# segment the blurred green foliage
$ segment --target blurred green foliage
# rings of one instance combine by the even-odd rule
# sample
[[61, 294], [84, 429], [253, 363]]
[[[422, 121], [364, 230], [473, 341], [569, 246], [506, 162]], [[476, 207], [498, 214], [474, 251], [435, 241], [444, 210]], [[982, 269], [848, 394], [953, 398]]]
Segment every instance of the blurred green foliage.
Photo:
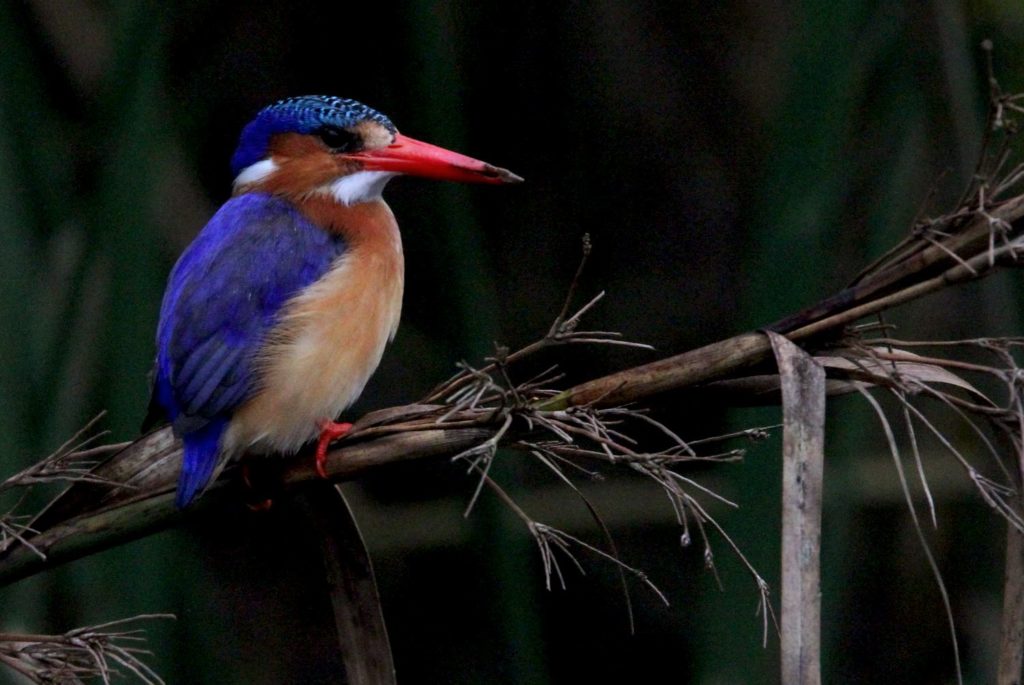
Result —
[[[621, 2], [496, 5], [407, 1], [388, 4], [184, 2], [46, 3], [0, 3], [0, 428], [8, 473], [46, 454], [102, 408], [113, 439], [131, 439], [145, 408], [153, 334], [163, 283], [174, 257], [230, 188], [226, 164], [240, 127], [257, 108], [280, 95], [322, 91], [362, 99], [390, 114], [405, 132], [508, 166], [530, 182], [506, 193], [399, 181], [387, 192], [403, 228], [409, 269], [405, 324], [359, 409], [413, 400], [448, 373], [453, 361], [486, 356], [494, 341], [517, 346], [543, 333], [576, 266], [580, 234], [590, 231], [597, 247], [583, 289], [611, 293], [591, 320], [670, 353], [770, 321], [842, 286], [866, 261], [897, 240], [931, 194], [926, 213], [947, 207], [971, 171], [983, 120], [986, 88], [980, 40], [994, 39], [997, 75], [1007, 89], [1024, 87], [1024, 4], [996, 0], [914, 6], [887, 0], [693, 3]], [[564, 592], [545, 593], [529, 539], [493, 502], [485, 501], [469, 522], [438, 514], [432, 503], [463, 504], [471, 483], [442, 465], [367, 484], [364, 496], [377, 561], [401, 679], [408, 683], [649, 682], [662, 673], [681, 683], [770, 682], [777, 677], [774, 638], [762, 649], [755, 589], [721, 540], [714, 541], [722, 593], [695, 550], [681, 550], [668, 506], [660, 517], [614, 490], [604, 503], [626, 556], [667, 590], [672, 608], [638, 597], [638, 634], [628, 635], [614, 572], [596, 562]], [[0, 594], [4, 627], [53, 631], [148, 611], [174, 611], [180, 620], [152, 630], [156, 668], [172, 683], [333, 682], [329, 614], [305, 587], [287, 516], [260, 521], [229, 511], [20, 584]], [[866, 436], [869, 418], [848, 399], [830, 413], [825, 562], [826, 682], [950, 682], [951, 662], [943, 618], [919, 553], [899, 546], [908, 524], [899, 500], [871, 495], [885, 485], [857, 480], [857, 465], [881, 454]], [[992, 637], [997, 615], [1000, 526], [965, 489], [941, 501], [943, 525], [935, 538], [955, 597], [968, 677], [976, 683], [992, 680]], [[778, 443], [753, 448], [746, 464], [708, 474], [742, 509], [720, 519], [773, 586], [777, 578]], [[960, 329], [1019, 334], [1019, 283], [1002, 279], [912, 310], [900, 320], [918, 338]], [[769, 410], [725, 415], [711, 407], [670, 406], [658, 412], [687, 436], [778, 420]], [[586, 351], [558, 357], [572, 380], [651, 358], [642, 354]], [[499, 476], [525, 496], [538, 488], [538, 475], [507, 458]], [[407, 514], [442, 529], [410, 543], [386, 523]]]

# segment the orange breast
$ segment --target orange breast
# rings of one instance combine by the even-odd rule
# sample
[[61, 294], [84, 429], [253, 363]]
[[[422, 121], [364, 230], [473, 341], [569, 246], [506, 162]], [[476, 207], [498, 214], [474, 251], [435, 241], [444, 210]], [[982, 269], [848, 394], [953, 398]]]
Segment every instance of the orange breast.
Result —
[[263, 350], [259, 362], [261, 391], [237, 410], [228, 427], [223, 444], [224, 450], [294, 451], [317, 435], [320, 420], [335, 418], [357, 398], [382, 357], [383, 350], [396, 331], [400, 317], [404, 278], [404, 265], [400, 235], [392, 213], [383, 200], [346, 207], [326, 198], [305, 198], [300, 208], [319, 225], [343, 234], [349, 247], [326, 275], [287, 304], [281, 322]]

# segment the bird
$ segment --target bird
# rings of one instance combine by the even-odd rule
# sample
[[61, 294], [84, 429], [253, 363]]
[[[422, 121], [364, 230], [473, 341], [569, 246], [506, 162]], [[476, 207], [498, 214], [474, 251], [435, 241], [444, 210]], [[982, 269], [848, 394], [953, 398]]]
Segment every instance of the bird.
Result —
[[317, 438], [316, 468], [323, 475], [328, 444], [350, 432], [351, 424], [336, 421], [361, 393], [398, 328], [404, 287], [404, 259], [398, 222], [380, 195], [391, 178], [400, 175], [482, 184], [519, 183], [522, 179], [508, 170], [402, 135], [387, 116], [353, 99], [316, 95], [285, 98], [262, 109], [242, 130], [231, 164], [234, 177], [232, 193], [181, 255], [170, 273], [160, 309], [148, 425], [167, 420], [183, 444], [183, 458], [175, 495], [177, 508], [186, 508], [214, 481], [227, 463], [243, 454], [293, 454]]

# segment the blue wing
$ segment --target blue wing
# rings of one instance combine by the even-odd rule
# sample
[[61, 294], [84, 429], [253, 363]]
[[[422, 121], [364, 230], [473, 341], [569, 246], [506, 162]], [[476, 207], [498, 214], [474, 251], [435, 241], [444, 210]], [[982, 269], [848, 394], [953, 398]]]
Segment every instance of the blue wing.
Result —
[[178, 504], [183, 507], [210, 481], [219, 460], [220, 438], [233, 410], [258, 390], [254, 360], [288, 300], [324, 275], [346, 246], [341, 238], [315, 227], [289, 202], [269, 195], [253, 193], [230, 199], [214, 216], [180, 258], [170, 276], [162, 305], [157, 337], [157, 355], [154, 386], [154, 403], [162, 407], [185, 444], [185, 456], [178, 491]]

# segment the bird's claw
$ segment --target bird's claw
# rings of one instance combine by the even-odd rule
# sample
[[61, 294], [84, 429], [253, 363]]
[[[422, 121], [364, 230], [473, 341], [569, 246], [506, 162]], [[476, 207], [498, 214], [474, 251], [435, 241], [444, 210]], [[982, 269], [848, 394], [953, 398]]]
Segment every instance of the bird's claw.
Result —
[[315, 467], [318, 474], [321, 478], [327, 479], [328, 477], [325, 468], [327, 457], [327, 450], [331, 442], [347, 435], [352, 430], [352, 424], [345, 422], [323, 421], [320, 425], [320, 432], [315, 457]]

